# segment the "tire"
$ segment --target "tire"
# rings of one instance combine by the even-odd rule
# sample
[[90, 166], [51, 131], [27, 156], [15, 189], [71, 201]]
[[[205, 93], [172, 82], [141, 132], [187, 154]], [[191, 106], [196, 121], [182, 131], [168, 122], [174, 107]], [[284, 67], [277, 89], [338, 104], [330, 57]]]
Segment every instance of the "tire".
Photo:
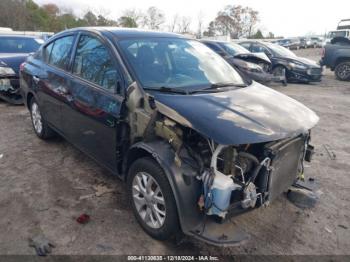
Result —
[[51, 138], [55, 136], [55, 132], [49, 127], [47, 123], [42, 117], [41, 113], [40, 108], [35, 98], [32, 98], [30, 102], [30, 111], [31, 119], [34, 131], [37, 136], [41, 139], [46, 140]]
[[338, 64], [337, 64], [334, 71], [337, 79], [343, 81], [350, 81], [350, 61], [345, 61], [347, 62], [342, 62]]
[[[145, 232], [154, 238], [160, 240], [165, 240], [177, 235], [180, 229], [176, 204], [170, 184], [163, 170], [155, 160], [150, 157], [147, 157], [136, 160], [129, 169], [127, 183], [128, 195], [135, 217]], [[153, 192], [153, 194], [147, 194], [146, 191]], [[147, 190], [147, 185], [150, 185], [149, 190]], [[159, 192], [157, 187], [159, 187], [160, 192]], [[146, 192], [147, 197], [144, 196]], [[157, 198], [154, 197], [155, 193]]]
[[288, 81], [287, 78], [286, 72], [286, 68], [285, 67], [281, 65], [278, 65], [272, 69], [272, 74], [275, 76], [283, 76], [285, 80], [283, 81], [282, 82], [284, 86], [286, 86]]

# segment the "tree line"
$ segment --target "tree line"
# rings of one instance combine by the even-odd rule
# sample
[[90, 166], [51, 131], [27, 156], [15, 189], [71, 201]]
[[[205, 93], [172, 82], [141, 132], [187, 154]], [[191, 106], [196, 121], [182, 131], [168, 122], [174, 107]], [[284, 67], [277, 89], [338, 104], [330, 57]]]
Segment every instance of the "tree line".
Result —
[[[238, 5], [229, 5], [220, 10], [214, 20], [210, 22], [207, 28], [204, 27], [204, 14], [199, 11], [195, 21], [190, 17], [176, 14], [166, 21], [165, 14], [154, 5], [145, 10], [133, 9], [129, 9], [123, 10], [120, 17], [116, 19], [109, 19], [106, 14], [96, 13], [90, 10], [85, 12], [81, 17], [76, 16], [71, 9], [64, 8], [60, 8], [54, 3], [39, 5], [32, 0], [0, 0], [0, 27], [9, 27], [14, 30], [25, 31], [34, 31], [57, 32], [70, 28], [85, 26], [114, 26], [134, 28], [138, 27], [156, 30], [162, 30], [186, 34], [187, 33], [196, 34], [199, 38], [203, 35], [208, 36], [229, 35], [233, 38], [246, 37], [263, 38], [261, 31], [256, 28], [259, 21], [258, 12], [249, 7], [245, 7]], [[193, 23], [196, 23], [197, 29], [191, 32]], [[268, 37], [273, 38], [273, 34], [270, 33]]]

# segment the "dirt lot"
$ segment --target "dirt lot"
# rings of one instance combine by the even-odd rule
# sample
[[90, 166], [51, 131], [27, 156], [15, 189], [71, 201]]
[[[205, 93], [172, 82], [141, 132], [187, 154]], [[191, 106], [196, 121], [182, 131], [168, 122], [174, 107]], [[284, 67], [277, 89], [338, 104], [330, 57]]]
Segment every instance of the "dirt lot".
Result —
[[[146, 235], [138, 225], [127, 203], [124, 184], [63, 140], [59, 138], [49, 142], [40, 141], [32, 130], [29, 114], [24, 106], [12, 106], [0, 101], [0, 254], [34, 254], [33, 248], [28, 247], [27, 238], [40, 231], [56, 243], [54, 254], [209, 254], [215, 255], [232, 254], [350, 254], [350, 173], [350, 83], [336, 81], [332, 72], [326, 71], [322, 83], [309, 85], [293, 84], [274, 88], [306, 104], [320, 116], [320, 122], [313, 132], [313, 140], [317, 153], [313, 162], [306, 167], [306, 176], [315, 178], [319, 186], [320, 201], [315, 208], [306, 210], [299, 209], [282, 196], [267, 208], [260, 209], [237, 217], [233, 221], [251, 234], [251, 239], [245, 244], [237, 247], [221, 248], [210, 246], [189, 238], [179, 245], [170, 242], [158, 242]], [[93, 187], [99, 184], [106, 184], [116, 192], [79, 200], [80, 197], [95, 193]], [[91, 215], [91, 221], [85, 225], [78, 224], [74, 219], [83, 212]], [[317, 60], [320, 50], [299, 50], [298, 54]], [[333, 161], [326, 150], [325, 145], [337, 156]]]

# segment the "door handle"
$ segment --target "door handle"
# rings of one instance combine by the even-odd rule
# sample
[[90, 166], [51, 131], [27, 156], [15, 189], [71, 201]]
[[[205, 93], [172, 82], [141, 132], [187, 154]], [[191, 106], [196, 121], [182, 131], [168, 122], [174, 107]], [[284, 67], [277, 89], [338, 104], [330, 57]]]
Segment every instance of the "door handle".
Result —
[[33, 81], [37, 84], [39, 83], [40, 79], [39, 77], [34, 75], [33, 77]]

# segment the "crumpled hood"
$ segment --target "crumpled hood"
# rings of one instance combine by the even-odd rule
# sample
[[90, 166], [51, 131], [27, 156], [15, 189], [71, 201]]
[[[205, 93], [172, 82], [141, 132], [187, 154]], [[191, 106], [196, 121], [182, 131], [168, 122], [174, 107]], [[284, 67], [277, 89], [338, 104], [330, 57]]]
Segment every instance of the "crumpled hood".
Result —
[[271, 64], [271, 60], [269, 59], [265, 53], [241, 53], [239, 54], [238, 54], [234, 56], [235, 58], [246, 59], [252, 58], [256, 59], [261, 60], [264, 62]]
[[296, 136], [307, 131], [316, 125], [319, 119], [317, 115], [311, 110], [297, 101], [287, 96], [255, 82], [251, 86], [234, 90], [223, 92], [188, 95], [175, 95], [156, 92], [154, 95], [158, 109], [162, 113], [184, 125], [192, 128], [201, 134], [216, 141], [217, 143], [227, 145], [234, 145], [266, 142]]
[[28, 56], [30, 54], [22, 54], [24, 53], [18, 54], [0, 53], [0, 66], [7, 66], [11, 68], [15, 71], [16, 75], [18, 76], [20, 64], [24, 62]]

